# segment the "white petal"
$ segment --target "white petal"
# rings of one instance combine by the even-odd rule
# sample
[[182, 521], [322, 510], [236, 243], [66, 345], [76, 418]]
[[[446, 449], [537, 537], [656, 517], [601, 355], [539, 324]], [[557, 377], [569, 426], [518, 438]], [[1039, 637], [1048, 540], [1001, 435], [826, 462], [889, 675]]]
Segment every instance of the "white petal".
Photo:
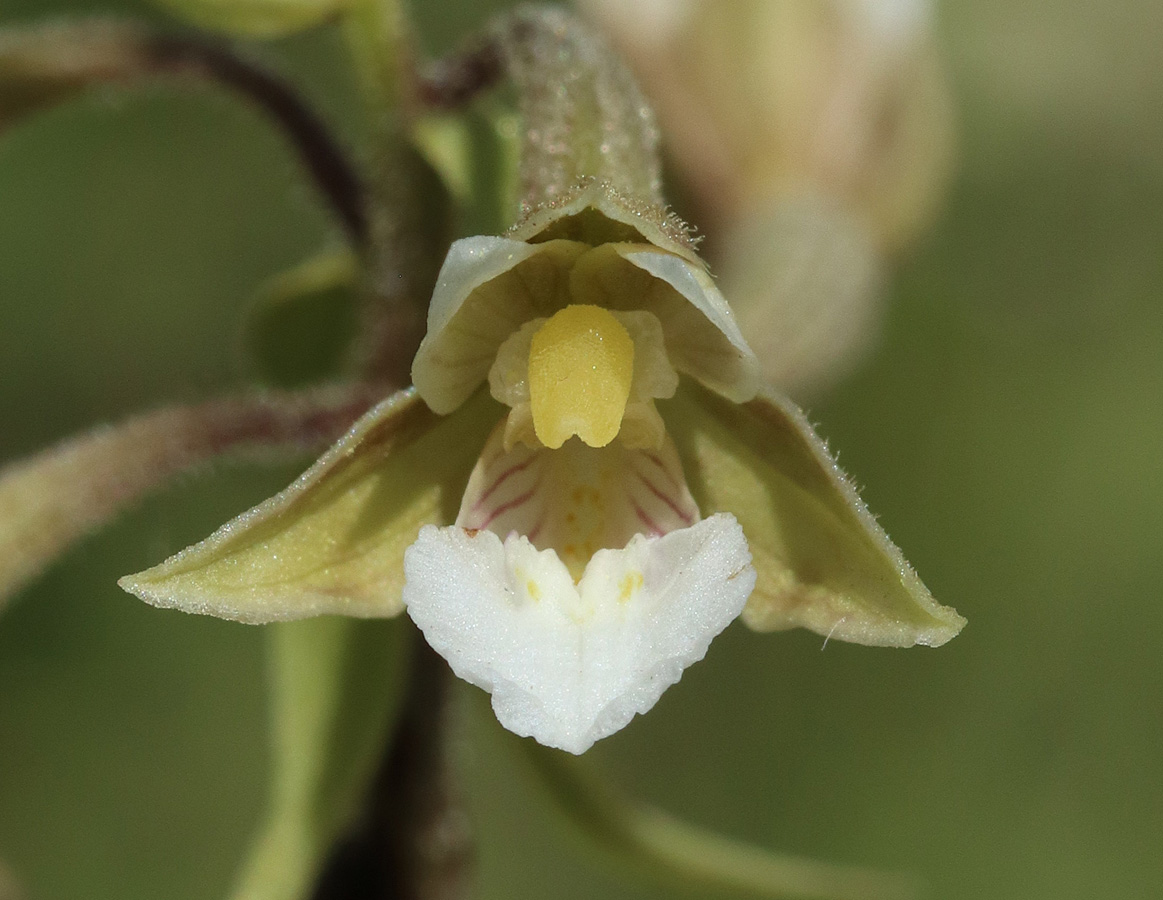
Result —
[[550, 314], [568, 303], [567, 274], [571, 260], [589, 248], [585, 245], [563, 240], [532, 244], [499, 237], [477, 236], [459, 240], [452, 245], [441, 269], [429, 308], [426, 334], [413, 363], [413, 381], [425, 402], [437, 413], [447, 414], [466, 400], [487, 375], [502, 342], [529, 319]]
[[624, 727], [635, 714], [649, 710], [667, 687], [678, 681], [684, 668], [702, 658], [711, 640], [741, 612], [756, 579], [743, 532], [731, 515], [721, 514], [659, 538], [634, 537], [624, 549], [596, 552], [577, 586], [553, 550], [538, 551], [526, 538], [511, 534], [504, 542], [492, 532], [426, 526], [405, 556], [404, 605], [431, 645], [460, 677], [492, 693], [494, 710], [502, 725], [516, 733], [573, 753], [582, 753], [596, 741]]
[[[727, 302], [706, 270], [674, 255], [655, 251], [638, 251], [619, 248], [620, 255], [629, 262], [667, 284], [690, 303], [691, 307], [716, 329], [721, 337], [718, 341], [672, 339], [668, 344], [677, 365], [707, 385], [735, 402], [745, 402], [753, 397], [758, 389], [758, 363], [742, 334]], [[675, 337], [696, 337], [696, 330], [674, 324]]]
[[736, 402], [746, 402], [756, 394], [759, 384], [759, 363], [745, 341], [728, 304], [703, 266], [646, 244], [612, 243], [594, 248], [576, 260], [570, 275], [572, 302], [596, 304], [612, 310], [644, 310], [656, 315], [661, 324], [670, 361], [676, 369], [688, 373], [710, 388]]
[[539, 317], [527, 321], [501, 344], [488, 374], [490, 392], [495, 399], [512, 407], [530, 403], [530, 389], [528, 381], [529, 360], [533, 338], [548, 319]]
[[626, 329], [633, 341], [635, 350], [633, 380], [630, 397], [632, 401], [647, 401], [657, 398], [671, 398], [676, 391], [679, 383], [678, 375], [669, 360], [662, 326], [657, 316], [647, 311], [613, 311], [614, 316]]
[[659, 318], [671, 364], [737, 403], [752, 399], [759, 386], [758, 363], [742, 336], [727, 303], [701, 264], [645, 243], [611, 243], [592, 247], [575, 241], [559, 239], [533, 244], [507, 238], [479, 236], [455, 241], [442, 267], [429, 309], [427, 332], [413, 363], [412, 379], [423, 399], [439, 414], [451, 413], [487, 377], [503, 343], [528, 320], [549, 316], [570, 303], [593, 304], [618, 312], [648, 311]]

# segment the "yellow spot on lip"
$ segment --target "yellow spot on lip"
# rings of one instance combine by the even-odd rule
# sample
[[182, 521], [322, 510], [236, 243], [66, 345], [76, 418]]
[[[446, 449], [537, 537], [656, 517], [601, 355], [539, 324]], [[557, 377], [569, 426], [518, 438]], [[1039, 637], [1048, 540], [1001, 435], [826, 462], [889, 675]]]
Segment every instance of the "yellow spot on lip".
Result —
[[619, 601], [623, 603], [629, 602], [635, 593], [643, 586], [644, 580], [641, 572], [628, 572], [621, 579], [619, 585]]
[[526, 590], [532, 600], [536, 602], [540, 600], [542, 596], [541, 590], [535, 580], [529, 579], [526, 583]]
[[629, 397], [634, 365], [634, 343], [626, 329], [609, 311], [593, 305], [575, 304], [558, 311], [534, 334], [530, 346], [528, 381], [535, 436], [547, 447], [556, 450], [574, 434], [591, 447], [605, 447], [617, 436]]

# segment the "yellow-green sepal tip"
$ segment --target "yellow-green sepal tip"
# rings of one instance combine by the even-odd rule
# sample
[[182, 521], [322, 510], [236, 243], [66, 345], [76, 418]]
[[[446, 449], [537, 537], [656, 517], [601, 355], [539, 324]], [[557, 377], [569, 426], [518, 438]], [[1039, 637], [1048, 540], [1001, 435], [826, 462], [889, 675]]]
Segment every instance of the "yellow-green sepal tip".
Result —
[[403, 555], [422, 525], [450, 521], [454, 516], [470, 470], [501, 410], [497, 404], [480, 392], [455, 417], [437, 417], [411, 389], [395, 394], [365, 414], [344, 437], [287, 489], [223, 526], [210, 537], [150, 569], [121, 579], [120, 586], [153, 605], [250, 623], [293, 620], [327, 613], [367, 618], [394, 616], [402, 610]]
[[868, 510], [800, 409], [789, 401], [771, 393], [739, 406], [695, 385], [685, 385], [672, 401], [665, 401], [664, 414], [688, 474], [691, 491], [704, 515], [730, 510], [744, 528], [759, 580], [741, 618], [748, 626], [763, 632], [802, 626], [830, 638], [875, 646], [941, 646], [957, 634], [966, 622], [956, 611], [937, 602]]

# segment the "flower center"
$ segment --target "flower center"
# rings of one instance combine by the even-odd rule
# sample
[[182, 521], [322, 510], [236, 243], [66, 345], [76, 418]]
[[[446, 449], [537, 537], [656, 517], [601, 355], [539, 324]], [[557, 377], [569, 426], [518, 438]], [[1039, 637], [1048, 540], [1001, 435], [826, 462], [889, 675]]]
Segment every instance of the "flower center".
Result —
[[548, 448], [558, 449], [574, 434], [591, 447], [605, 447], [618, 435], [629, 398], [634, 370], [635, 345], [627, 330], [609, 311], [593, 305], [570, 305], [551, 316], [531, 338], [528, 368], [528, 386], [534, 429], [538, 440]]

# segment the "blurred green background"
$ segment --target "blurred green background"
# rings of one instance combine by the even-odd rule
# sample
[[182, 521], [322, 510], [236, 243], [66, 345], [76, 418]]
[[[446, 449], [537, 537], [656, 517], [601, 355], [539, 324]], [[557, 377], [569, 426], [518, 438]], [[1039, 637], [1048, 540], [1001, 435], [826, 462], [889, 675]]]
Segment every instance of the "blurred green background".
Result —
[[[598, 746], [591, 758], [622, 785], [690, 819], [778, 850], [923, 873], [937, 898], [1146, 898], [1163, 896], [1163, 478], [1163, 66], [1157, 50], [1163, 11], [1150, 2], [946, 0], [938, 27], [960, 110], [961, 164], [942, 222], [895, 280], [885, 338], [872, 359], [811, 412], [885, 526], [938, 597], [970, 618], [968, 629], [943, 650], [882, 651], [829, 642], [810, 634], [758, 635], [734, 625], [649, 715]], [[12, 130], [0, 140], [0, 457], [11, 460], [80, 429], [164, 402], [201, 398], [244, 382], [237, 332], [245, 301], [265, 278], [338, 238], [276, 134], [232, 97], [156, 89], [73, 102]], [[115, 578], [164, 557], [285, 483], [295, 470], [232, 465], [187, 478], [66, 556], [0, 619], [0, 855], [36, 900], [221, 898], [262, 803], [266, 761], [261, 630], [149, 608], [115, 588]], [[480, 898], [662, 897], [673, 893], [605, 868], [554, 811], [475, 690], [465, 688], [467, 773], [480, 840]], [[324, 32], [264, 48], [350, 136], [355, 108], [334, 35]], [[429, 46], [440, 50], [487, 15], [486, 4], [425, 0], [416, 3]], [[6, 0], [3, 24], [86, 9], [153, 13], [138, 4]]]

